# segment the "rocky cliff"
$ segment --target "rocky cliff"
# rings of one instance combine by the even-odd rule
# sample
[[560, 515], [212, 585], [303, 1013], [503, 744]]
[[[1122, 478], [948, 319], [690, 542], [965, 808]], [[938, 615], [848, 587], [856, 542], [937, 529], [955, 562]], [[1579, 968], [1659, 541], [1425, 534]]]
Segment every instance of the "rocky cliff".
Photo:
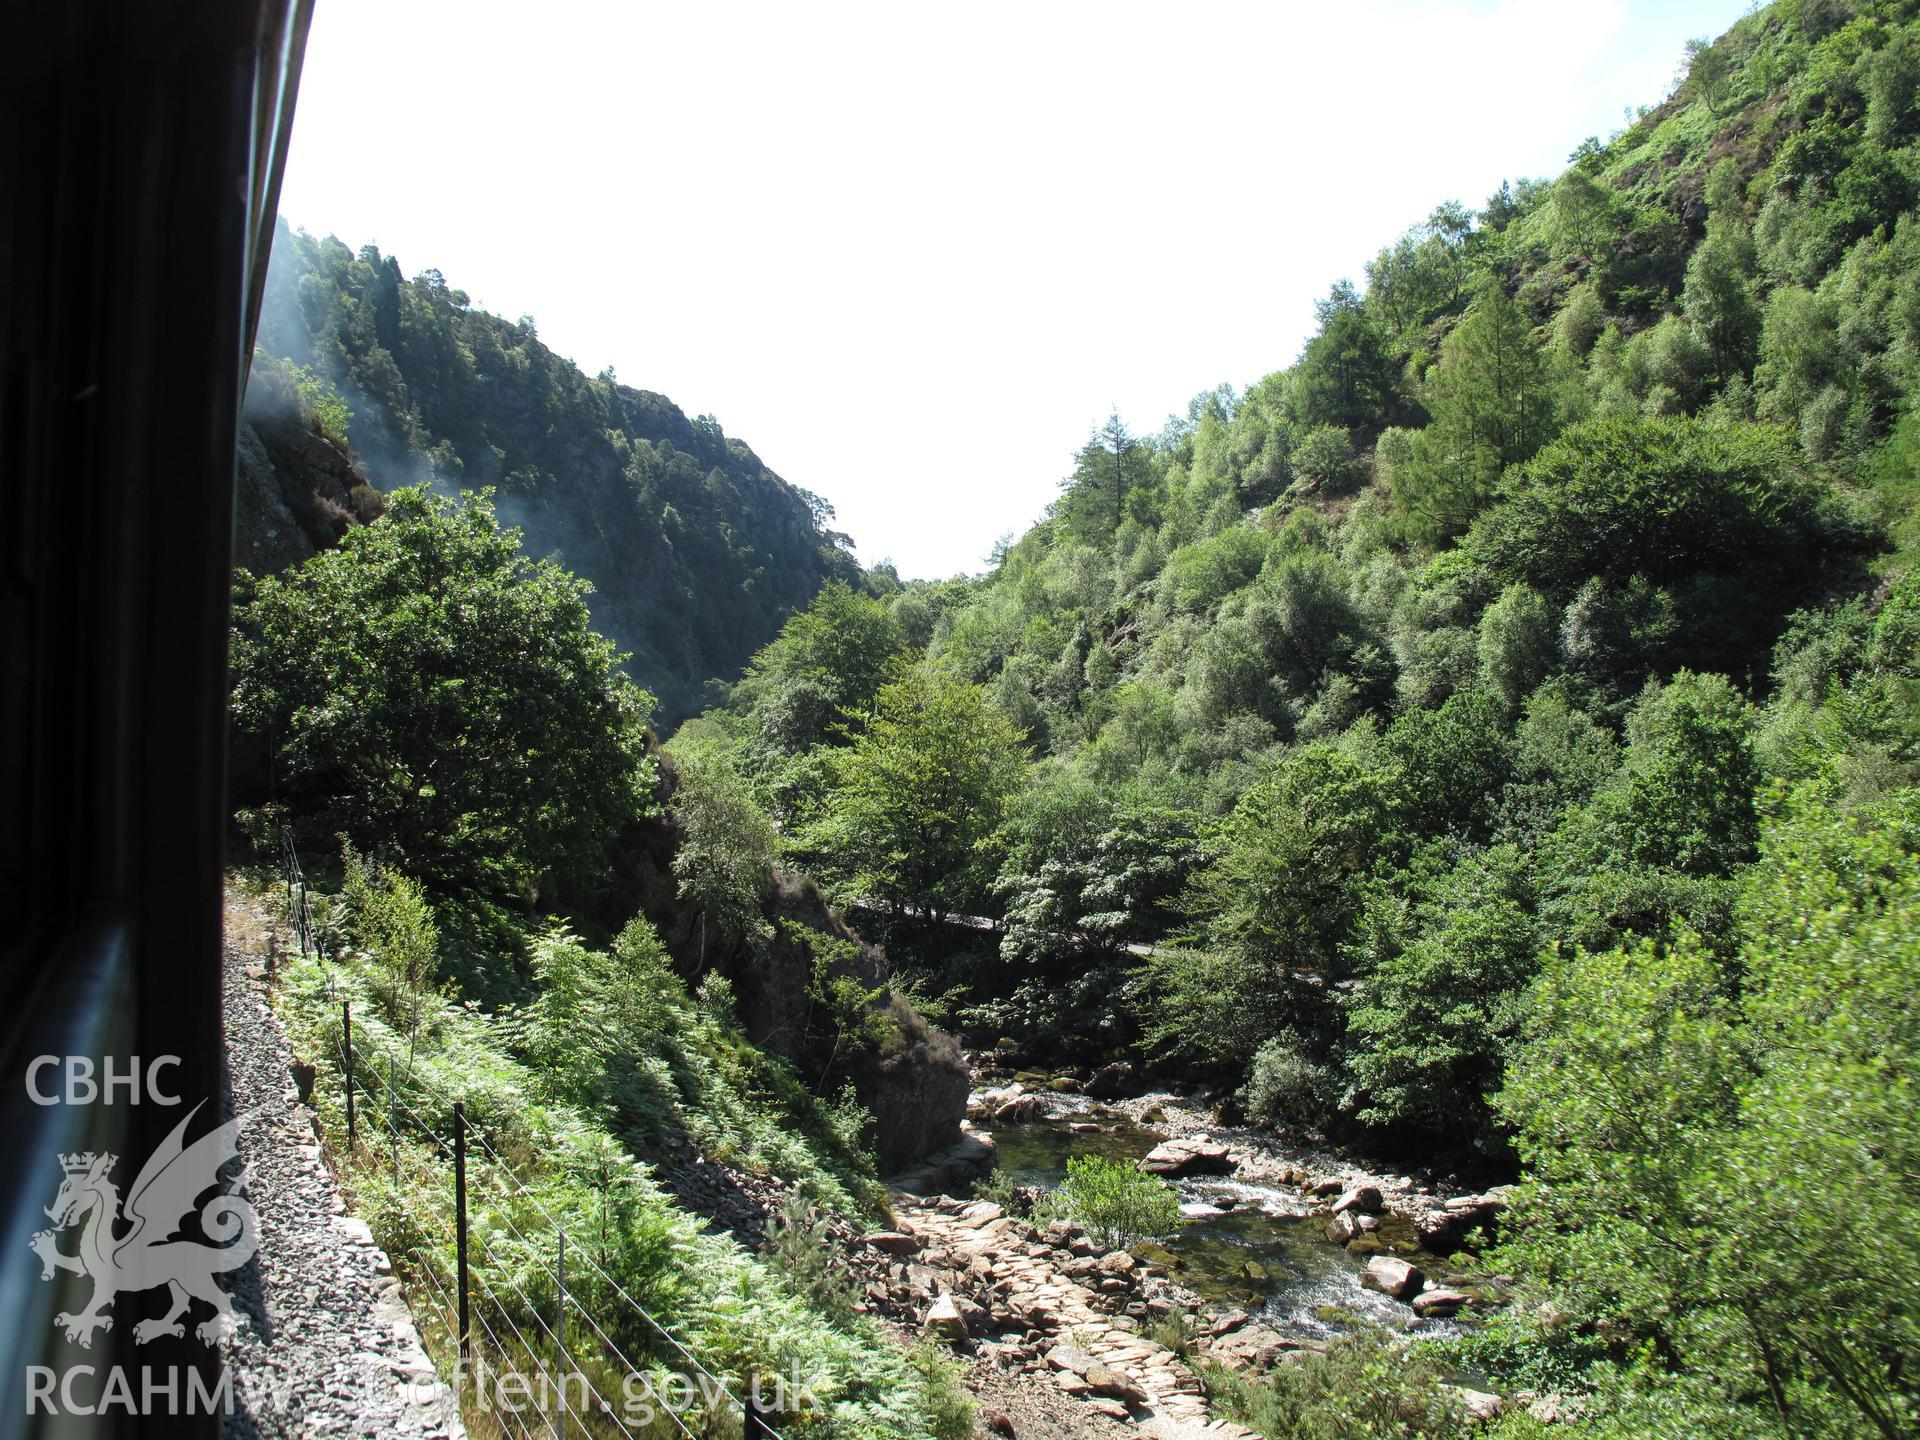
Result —
[[[670, 759], [660, 756], [661, 818], [633, 826], [622, 839], [607, 889], [583, 905], [617, 924], [637, 909], [654, 925], [690, 983], [710, 972], [724, 977], [732, 987], [739, 1017], [753, 1044], [789, 1060], [810, 1082], [823, 1074], [849, 1082], [874, 1119], [873, 1149], [884, 1173], [957, 1143], [970, 1085], [970, 1071], [956, 1039], [929, 1024], [891, 985], [884, 952], [866, 943], [832, 910], [810, 878], [775, 872], [762, 913], [771, 934], [745, 938], [710, 928], [703, 937], [701, 910], [681, 897], [671, 866], [680, 838], [668, 804], [676, 780]], [[823, 982], [850, 977], [865, 994], [880, 1039], [853, 1047], [837, 1061], [825, 1054]]]

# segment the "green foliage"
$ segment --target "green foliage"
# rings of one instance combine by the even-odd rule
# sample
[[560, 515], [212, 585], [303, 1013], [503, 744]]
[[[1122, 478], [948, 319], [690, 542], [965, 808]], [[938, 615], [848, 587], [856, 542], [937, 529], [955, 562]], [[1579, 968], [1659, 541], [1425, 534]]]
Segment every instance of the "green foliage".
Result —
[[772, 822], [759, 807], [726, 750], [677, 739], [671, 750], [677, 781], [671, 801], [672, 816], [681, 833], [671, 864], [680, 896], [699, 910], [702, 964], [716, 928], [725, 936], [762, 939], [770, 932], [761, 912], [772, 886], [777, 842]]
[[1154, 474], [1144, 446], [1130, 434], [1116, 411], [1079, 452], [1074, 472], [1062, 482], [1062, 494], [1050, 513], [1069, 534], [1097, 541], [1113, 537], [1129, 517], [1149, 513], [1158, 501], [1154, 493]]
[[566, 566], [593, 584], [593, 628], [613, 638], [642, 685], [662, 697], [662, 718], [673, 724], [699, 708], [708, 679], [729, 677], [829, 580], [856, 581], [859, 570], [825, 503], [784, 481], [708, 416], [689, 418], [665, 397], [585, 374], [543, 344], [530, 321], [513, 322], [480, 310], [432, 269], [405, 278], [394, 257], [282, 226], [275, 237], [260, 326], [260, 348], [269, 362], [282, 357], [297, 368], [306, 402], [333, 439], [350, 440], [381, 492], [423, 483], [439, 487], [497, 486], [533, 557], [563, 555]]
[[1350, 282], [1341, 281], [1315, 306], [1319, 330], [1304, 349], [1299, 367], [1300, 418], [1309, 425], [1332, 425], [1350, 432], [1370, 432], [1397, 421], [1407, 408], [1398, 397], [1399, 367], [1378, 324]]
[[234, 742], [241, 756], [264, 754], [273, 799], [315, 834], [343, 832], [359, 850], [385, 853], [436, 885], [531, 895], [550, 879], [591, 872], [618, 826], [640, 812], [649, 772], [643, 727], [650, 699], [618, 672], [614, 649], [589, 628], [584, 585], [550, 562], [531, 562], [499, 527], [485, 495], [452, 501], [417, 490], [396, 492], [386, 515], [285, 575], [238, 587], [232, 651]]
[[1321, 1126], [1338, 1110], [1340, 1083], [1336, 1071], [1314, 1059], [1300, 1036], [1294, 1035], [1266, 1040], [1255, 1054], [1239, 1099], [1248, 1116], [1256, 1121], [1307, 1132]]
[[[1693, 53], [1676, 91], [1551, 180], [1504, 184], [1480, 214], [1444, 205], [1329, 294], [1297, 362], [1244, 388], [1208, 389], [1150, 438], [1114, 421], [1085, 448], [1047, 521], [997, 549], [989, 575], [887, 591], [900, 644], [873, 649], [977, 688], [1028, 737], [1034, 760], [1004, 767], [1025, 785], [970, 882], [967, 910], [1001, 922], [999, 954], [961, 928], [889, 927], [889, 953], [949, 999], [968, 1040], [1094, 1060], [1120, 1051], [1236, 1088], [1251, 1117], [1334, 1143], [1385, 1144], [1532, 1175], [1549, 1207], [1505, 1271], [1554, 1292], [1573, 1319], [1509, 1332], [1481, 1352], [1492, 1372], [1582, 1394], [1586, 1432], [1604, 1436], [1888, 1433], [1850, 1400], [1911, 1383], [1890, 1361], [1910, 1319], [1863, 1266], [1900, 1273], [1879, 1240], [1849, 1259], [1836, 1233], [1862, 1207], [1883, 1234], [1913, 1233], [1911, 1198], [1877, 1151], [1852, 1157], [1773, 1087], [1761, 1122], [1759, 1076], [1778, 1074], [1865, 1096], [1897, 1088], [1862, 1047], [1821, 1075], [1795, 1068], [1897, 1026], [1899, 978], [1861, 992], [1818, 1038], [1757, 1017], [1760, 950], [1785, 957], [1846, 905], [1803, 890], [1804, 911], [1756, 908], [1790, 823], [1778, 814], [1780, 785], [1811, 787], [1831, 824], [1879, 814], [1920, 780], [1920, 626], [1914, 622], [1920, 339], [1916, 15], [1812, 2], [1759, 10]], [[820, 820], [874, 707], [836, 701], [790, 750], [757, 740], [762, 701], [749, 684], [725, 725], [796, 856], [828, 867], [853, 855]], [[1288, 1366], [1284, 1375], [1344, 1375], [1345, 1395], [1289, 1389], [1274, 1433], [1452, 1433], [1398, 1380], [1431, 1357], [1386, 1349], [1349, 1369]], [[958, 908], [902, 866], [922, 841], [885, 821], [894, 907]], [[1845, 1097], [1831, 1107], [1902, 1154], [1893, 1108]], [[1906, 967], [1906, 933], [1890, 918], [1857, 946]], [[1775, 1181], [1761, 1135], [1822, 1172]], [[1818, 1260], [1780, 1259], [1805, 1222]], [[1807, 979], [1793, 991], [1808, 1018], [1827, 1004]], [[1561, 1105], [1593, 1128], [1560, 1144]], [[1808, 1222], [1775, 1193], [1819, 1197]], [[901, 765], [883, 788], [906, 793], [917, 771]], [[1881, 1192], [1857, 1208], [1844, 1175]], [[1537, 1434], [1518, 1413], [1490, 1430]]]
[[[1466, 543], [1501, 580], [1526, 582], [1556, 600], [1572, 602], [1566, 625], [1591, 626], [1601, 648], [1597, 664], [1624, 677], [1660, 664], [1675, 650], [1707, 668], [1742, 669], [1771, 645], [1781, 618], [1808, 589], [1826, 554], [1850, 544], [1846, 524], [1796, 466], [1788, 438], [1776, 428], [1692, 420], [1595, 420], [1575, 427], [1506, 478], [1500, 500], [1477, 520]], [[1677, 612], [1665, 633], [1653, 618], [1665, 607]]]
[[1524, 582], [1511, 583], [1481, 615], [1477, 645], [1481, 680], [1513, 710], [1548, 676], [1559, 658], [1559, 616], [1550, 601]]
[[1527, 460], [1558, 430], [1560, 409], [1547, 355], [1537, 344], [1526, 316], [1497, 280], [1488, 279], [1465, 316], [1443, 343], [1440, 359], [1428, 376], [1425, 403], [1433, 422], [1416, 434], [1408, 462], [1395, 473], [1394, 500], [1418, 535], [1431, 541], [1460, 533], [1484, 504], [1507, 466]]
[[1009, 851], [995, 886], [1007, 899], [1006, 930], [1000, 946], [1004, 958], [1049, 968], [1072, 967], [1095, 954], [1164, 933], [1176, 917], [1172, 904], [1201, 853], [1198, 816], [1138, 793], [1118, 795], [1074, 777], [1061, 777], [1028, 793], [1001, 836]]
[[1723, 1433], [1717, 1417], [1740, 1416], [1743, 1433], [1899, 1434], [1913, 1425], [1920, 1403], [1908, 1362], [1920, 1340], [1920, 1316], [1911, 1287], [1877, 1284], [1920, 1213], [1920, 1136], [1910, 1093], [1920, 1039], [1913, 912], [1920, 900], [1919, 797], [1909, 791], [1871, 818], [1836, 816], [1825, 796], [1806, 792], [1783, 805], [1768, 825], [1760, 862], [1741, 897], [1738, 954], [1724, 964], [1684, 932], [1671, 944], [1555, 956], [1529, 996], [1527, 1034], [1512, 1059], [1500, 1105], [1519, 1127], [1518, 1144], [1534, 1179], [1521, 1212], [1528, 1222], [1505, 1259], [1555, 1286], [1574, 1318], [1603, 1319], [1635, 1346], [1617, 1402], [1648, 1417], [1633, 1433], [1676, 1433], [1693, 1419], [1705, 1433]]
[[1500, 500], [1475, 528], [1471, 545], [1495, 573], [1565, 598], [1590, 576], [1672, 582], [1703, 570], [1726, 574], [1741, 566], [1776, 566], [1820, 541], [1817, 494], [1797, 473], [1782, 435], [1766, 428], [1654, 420], [1588, 422], [1570, 431], [1511, 477]]
[[1865, 658], [1872, 668], [1887, 675], [1909, 680], [1920, 679], [1920, 570], [1908, 574], [1893, 586], [1875, 619]]
[[1682, 673], [1666, 686], [1649, 692], [1629, 718], [1622, 785], [1604, 795], [1601, 804], [1617, 822], [1623, 850], [1632, 861], [1697, 874], [1726, 874], [1752, 855], [1757, 833], [1753, 796], [1759, 777], [1753, 747], [1754, 720], [1749, 706], [1722, 677]]
[[963, 1370], [934, 1340], [922, 1339], [908, 1353], [908, 1360], [917, 1381], [916, 1411], [930, 1440], [969, 1440], [974, 1434], [974, 1404], [965, 1387]]
[[1421, 851], [1407, 872], [1382, 879], [1370, 896], [1357, 945], [1364, 978], [1348, 998], [1347, 1039], [1350, 1071], [1358, 1087], [1358, 1118], [1375, 1125], [1410, 1127], [1495, 1149], [1498, 1134], [1487, 1103], [1499, 1083], [1506, 1044], [1520, 1022], [1520, 997], [1534, 974], [1541, 937], [1527, 871], [1519, 851], [1507, 846], [1462, 854], [1457, 845], [1442, 843]]
[[1055, 1202], [1065, 1215], [1085, 1227], [1102, 1248], [1109, 1249], [1167, 1234], [1179, 1224], [1179, 1196], [1175, 1187], [1163, 1179], [1143, 1172], [1130, 1162], [1093, 1155], [1071, 1157], [1067, 1163], [1067, 1177], [1055, 1193]]
[[532, 965], [538, 993], [503, 1029], [503, 1036], [533, 1071], [535, 1092], [595, 1115], [622, 1143], [642, 1152], [668, 1153], [689, 1140], [713, 1158], [803, 1182], [810, 1193], [842, 1212], [873, 1202], [872, 1160], [861, 1149], [858, 1123], [850, 1126], [781, 1062], [746, 1043], [721, 989], [702, 990], [703, 1003], [688, 995], [653, 927], [636, 917], [607, 951], [593, 950], [561, 926], [550, 930], [533, 946]]
[[1213, 859], [1196, 875], [1182, 903], [1192, 920], [1183, 940], [1192, 948], [1161, 951], [1147, 962], [1162, 1003], [1149, 1035], [1153, 1042], [1217, 1063], [1245, 1065], [1267, 1037], [1292, 1026], [1319, 1031], [1329, 981], [1340, 973], [1339, 946], [1359, 910], [1362, 883], [1388, 813], [1382, 778], [1330, 745], [1319, 744], [1293, 751], [1273, 779], [1250, 790], [1212, 842]]
[[857, 943], [827, 934], [785, 919], [780, 923], [794, 941], [807, 948], [813, 959], [807, 994], [808, 1007], [803, 1023], [815, 1050], [826, 1051], [814, 1089], [826, 1094], [837, 1062], [854, 1060], [889, 1048], [897, 1039], [897, 1026], [884, 1004], [889, 992], [887, 986], [870, 987], [859, 978]]
[[1461, 692], [1450, 697], [1434, 710], [1411, 710], [1395, 721], [1381, 737], [1376, 753], [1386, 766], [1394, 813], [1412, 836], [1455, 834], [1483, 838], [1492, 825], [1496, 801], [1511, 767], [1511, 746], [1504, 732], [1502, 706], [1483, 692]]
[[327, 437], [342, 445], [346, 444], [353, 413], [332, 385], [307, 365], [292, 365], [289, 370], [302, 405]]
[[905, 639], [886, 605], [837, 581], [825, 585], [807, 608], [786, 620], [777, 639], [755, 656], [732, 698], [753, 723], [758, 748], [790, 756], [819, 744], [837, 741], [842, 725], [865, 717], [906, 649]]
[[439, 935], [432, 908], [413, 879], [395, 870], [371, 865], [349, 846], [343, 846], [342, 897], [356, 938], [373, 957], [376, 995], [386, 1021], [415, 1039], [432, 1006], [431, 988], [438, 969]]
[[1222, 1417], [1245, 1424], [1270, 1440], [1434, 1440], [1473, 1433], [1459, 1397], [1445, 1384], [1445, 1370], [1436, 1359], [1418, 1349], [1410, 1350], [1381, 1333], [1364, 1332], [1335, 1341], [1324, 1354], [1306, 1354], [1258, 1379], [1213, 1364], [1201, 1370], [1211, 1403]]
[[364, 1001], [377, 980], [370, 962], [297, 961], [283, 971], [275, 997], [297, 1050], [331, 1072], [314, 1093], [353, 1203], [411, 1281], [430, 1263], [440, 1286], [450, 1284], [455, 1241], [446, 1159], [425, 1134], [403, 1124], [400, 1140], [401, 1186], [392, 1188], [387, 1149], [347, 1154], [335, 1062], [340, 997], [354, 1004], [356, 1051], [367, 1073], [393, 1074], [405, 1104], [429, 1125], [446, 1126], [448, 1097], [462, 1097], [470, 1123], [527, 1187], [506, 1181], [491, 1160], [470, 1162], [471, 1260], [482, 1313], [509, 1336], [507, 1320], [532, 1336], [548, 1317], [521, 1305], [517, 1292], [547, 1297], [553, 1220], [594, 1263], [569, 1273], [571, 1293], [643, 1367], [684, 1363], [622, 1300], [613, 1283], [657, 1316], [735, 1392], [744, 1393], [753, 1377], [802, 1367], [826, 1408], [812, 1423], [820, 1433], [869, 1439], [950, 1436], [965, 1399], [947, 1372], [912, 1357], [870, 1320], [843, 1307], [844, 1289], [821, 1275], [819, 1258], [800, 1276], [783, 1259], [779, 1225], [772, 1254], [757, 1258], [679, 1206], [636, 1156], [648, 1154], [646, 1106], [635, 1098], [651, 1084], [669, 1098], [661, 1115], [713, 1157], [778, 1176], [829, 1210], [851, 1214], [880, 1195], [870, 1179], [839, 1169], [812, 1099], [711, 1007], [688, 998], [650, 930], [636, 921], [609, 956], [557, 931], [540, 946], [538, 999], [524, 1011], [491, 1017], [476, 1006], [449, 1006], [409, 1060], [405, 1041]]
[[860, 1294], [852, 1274], [839, 1256], [827, 1217], [798, 1190], [791, 1193], [769, 1224], [765, 1256], [770, 1266], [784, 1277], [790, 1289], [815, 1310], [844, 1324], [850, 1321]]
[[822, 818], [800, 840], [821, 875], [887, 908], [897, 919], [922, 911], [938, 914], [965, 913], [981, 900], [994, 867], [989, 844], [1022, 780], [1021, 735], [979, 689], [927, 665], [908, 669], [876, 694], [873, 715], [852, 746], [830, 757], [831, 786]]
[[1752, 241], [1742, 232], [1721, 226], [1696, 249], [1688, 264], [1681, 308], [1711, 356], [1718, 374], [1725, 377], [1751, 370], [1761, 324], [1760, 312], [1752, 293], [1750, 278], [1755, 266]]

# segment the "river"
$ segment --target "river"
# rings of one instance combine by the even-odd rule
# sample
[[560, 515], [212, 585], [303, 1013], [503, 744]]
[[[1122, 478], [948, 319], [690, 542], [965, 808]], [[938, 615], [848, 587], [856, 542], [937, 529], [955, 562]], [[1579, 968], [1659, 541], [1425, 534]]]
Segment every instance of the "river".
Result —
[[[1174, 1235], [1130, 1247], [1143, 1259], [1166, 1266], [1170, 1277], [1215, 1306], [1240, 1308], [1290, 1334], [1327, 1337], [1369, 1323], [1434, 1339], [1458, 1332], [1458, 1321], [1417, 1318], [1409, 1306], [1363, 1284], [1366, 1259], [1325, 1238], [1325, 1216], [1309, 1217], [1310, 1199], [1297, 1190], [1217, 1177], [1194, 1177], [1175, 1181], [1188, 1216]], [[1167, 1135], [1076, 1095], [1051, 1095], [1046, 1119], [993, 1125], [1000, 1172], [1012, 1185], [1053, 1186], [1064, 1180], [1068, 1158], [1087, 1154], [1134, 1161], [1145, 1155]], [[1379, 1234], [1393, 1249], [1414, 1249], [1412, 1226], [1388, 1218]], [[1436, 1284], [1450, 1274], [1448, 1262], [1423, 1253], [1409, 1253]]]

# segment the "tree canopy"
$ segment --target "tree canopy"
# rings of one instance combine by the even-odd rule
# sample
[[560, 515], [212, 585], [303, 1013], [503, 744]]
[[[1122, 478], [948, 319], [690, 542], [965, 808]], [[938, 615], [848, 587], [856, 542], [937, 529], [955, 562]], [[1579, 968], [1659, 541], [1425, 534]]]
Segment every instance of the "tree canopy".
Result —
[[233, 646], [233, 707], [239, 754], [261, 758], [260, 799], [289, 810], [313, 836], [344, 832], [359, 849], [392, 857], [439, 883], [512, 893], [534, 893], [548, 877], [573, 875], [593, 865], [618, 826], [641, 808], [646, 774], [644, 726], [651, 699], [620, 672], [618, 652], [590, 628], [586, 585], [552, 563], [528, 560], [483, 493], [454, 501], [416, 488], [394, 493], [384, 518], [349, 531], [340, 544], [283, 576], [244, 581], [237, 589]]

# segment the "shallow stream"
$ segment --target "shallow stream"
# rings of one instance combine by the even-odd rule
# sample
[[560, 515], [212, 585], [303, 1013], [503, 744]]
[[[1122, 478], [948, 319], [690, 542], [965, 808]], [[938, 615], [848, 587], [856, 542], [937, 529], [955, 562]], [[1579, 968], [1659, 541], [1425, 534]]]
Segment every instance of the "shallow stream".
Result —
[[[1362, 1284], [1367, 1259], [1325, 1239], [1325, 1219], [1306, 1216], [1309, 1199], [1291, 1188], [1242, 1183], [1226, 1177], [1194, 1177], [1175, 1181], [1183, 1204], [1220, 1206], [1225, 1214], [1188, 1217], [1171, 1237], [1130, 1247], [1143, 1259], [1165, 1265], [1171, 1277], [1210, 1303], [1239, 1307], [1289, 1332], [1328, 1335], [1352, 1329], [1357, 1322], [1371, 1322], [1400, 1331], [1436, 1337], [1457, 1332], [1455, 1321], [1416, 1318], [1410, 1307]], [[1053, 1186], [1064, 1180], [1068, 1158], [1089, 1154], [1136, 1161], [1167, 1136], [1071, 1096], [1054, 1096], [1052, 1116], [1031, 1122], [993, 1125], [1000, 1171], [1012, 1185]], [[1379, 1233], [1385, 1241], [1411, 1242], [1412, 1226], [1388, 1221]], [[1419, 1254], [1412, 1256], [1436, 1283], [1445, 1264]], [[1098, 1132], [1071, 1128], [1098, 1122]]]

